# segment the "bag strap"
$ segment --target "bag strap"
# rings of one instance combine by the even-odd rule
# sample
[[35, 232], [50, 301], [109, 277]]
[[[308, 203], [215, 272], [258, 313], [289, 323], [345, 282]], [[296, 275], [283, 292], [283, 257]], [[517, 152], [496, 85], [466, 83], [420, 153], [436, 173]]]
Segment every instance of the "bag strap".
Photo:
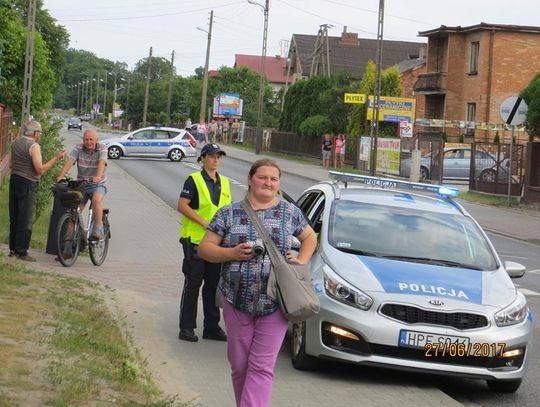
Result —
[[270, 259], [273, 264], [277, 263], [282, 256], [281, 253], [273, 241], [270, 237], [267, 230], [264, 227], [258, 215], [254, 211], [246, 197], [240, 203], [250, 218], [256, 229], [260, 237], [263, 241], [270, 257]]

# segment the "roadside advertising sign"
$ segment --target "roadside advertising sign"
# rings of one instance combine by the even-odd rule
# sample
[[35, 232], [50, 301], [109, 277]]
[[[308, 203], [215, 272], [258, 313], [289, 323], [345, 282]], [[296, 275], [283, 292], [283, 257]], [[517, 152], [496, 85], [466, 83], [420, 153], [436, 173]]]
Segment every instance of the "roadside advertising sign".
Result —
[[242, 110], [243, 104], [239, 94], [223, 93], [214, 98], [213, 109], [213, 116], [218, 117], [234, 117], [239, 118], [242, 114]]
[[[415, 112], [415, 99], [381, 96], [379, 99], [379, 121], [396, 122], [404, 120], [414, 124]], [[373, 120], [374, 96], [370, 95], [368, 99], [367, 120]]]
[[413, 136], [413, 124], [405, 120], [402, 120], [398, 123], [400, 123], [400, 137], [407, 137], [409, 138]]
[[350, 93], [345, 93], [344, 96], [344, 103], [351, 104], [364, 104], [366, 101], [366, 95], [364, 94]]
[[367, 136], [362, 136], [361, 139], [360, 143], [359, 160], [362, 161], [369, 161], [370, 152], [371, 146], [371, 137]]
[[377, 138], [377, 163], [376, 167], [377, 171], [389, 174], [399, 175], [400, 163], [400, 139], [390, 138]]

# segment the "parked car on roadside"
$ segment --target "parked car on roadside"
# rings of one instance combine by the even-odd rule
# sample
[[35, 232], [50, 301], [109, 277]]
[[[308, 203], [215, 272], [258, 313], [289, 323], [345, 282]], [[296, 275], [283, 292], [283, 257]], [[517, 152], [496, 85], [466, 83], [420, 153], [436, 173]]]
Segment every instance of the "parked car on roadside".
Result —
[[192, 136], [184, 130], [176, 128], [164, 127], [157, 127], [156, 126], [139, 129], [119, 137], [112, 138], [101, 141], [107, 147], [109, 159], [118, 159], [124, 156], [135, 156], [164, 157], [168, 158], [172, 161], [180, 161], [187, 157], [195, 157], [197, 153], [195, 147], [196, 143]]
[[87, 113], [81, 116], [80, 117], [81, 120], [86, 121], [90, 121], [92, 119], [92, 115], [89, 113]]
[[68, 131], [73, 128], [80, 130], [82, 130], [82, 122], [80, 118], [76, 117], [73, 117], [68, 120], [67, 127]]
[[[471, 147], [449, 147], [444, 149], [443, 166], [443, 179], [469, 179], [471, 162]], [[475, 154], [476, 172], [481, 180], [486, 181], [490, 181], [494, 176], [496, 169], [497, 159], [492, 155], [485, 151], [477, 150]], [[420, 180], [431, 179], [430, 169], [432, 164], [433, 153], [429, 153], [422, 157], [420, 163]], [[401, 169], [400, 174], [405, 177], [410, 177], [412, 159], [406, 159], [401, 161]], [[508, 164], [499, 167], [505, 172], [502, 176], [509, 176], [504, 166]]]
[[320, 312], [303, 323], [292, 324], [291, 357], [294, 367], [301, 370], [314, 369], [324, 359], [356, 364], [486, 380], [490, 390], [498, 392], [516, 392], [525, 374], [532, 349], [532, 318], [525, 296], [517, 290], [511, 279], [524, 276], [525, 266], [509, 261], [501, 261], [490, 240], [475, 220], [453, 199], [459, 191], [449, 187], [331, 172], [332, 181], [322, 181], [306, 190], [296, 202], [318, 234], [318, 245], [310, 263], [313, 285], [320, 301]]

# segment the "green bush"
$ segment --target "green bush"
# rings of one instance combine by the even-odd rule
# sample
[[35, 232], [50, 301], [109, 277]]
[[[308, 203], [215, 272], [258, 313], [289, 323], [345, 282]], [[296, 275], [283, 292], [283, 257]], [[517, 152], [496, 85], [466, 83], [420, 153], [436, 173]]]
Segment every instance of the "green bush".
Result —
[[299, 129], [301, 134], [313, 137], [318, 137], [323, 134], [332, 132], [332, 124], [330, 120], [327, 116], [321, 115], [315, 115], [307, 118], [301, 123]]
[[[63, 149], [63, 141], [59, 133], [63, 123], [59, 121], [49, 123], [45, 118], [39, 117], [35, 118], [41, 123], [43, 132], [39, 143], [41, 147], [43, 164], [53, 157], [56, 152]], [[59, 161], [54, 167], [50, 169], [41, 176], [36, 196], [36, 202], [34, 222], [48, 209], [52, 198], [52, 193], [49, 188], [54, 182], [63, 162]]]

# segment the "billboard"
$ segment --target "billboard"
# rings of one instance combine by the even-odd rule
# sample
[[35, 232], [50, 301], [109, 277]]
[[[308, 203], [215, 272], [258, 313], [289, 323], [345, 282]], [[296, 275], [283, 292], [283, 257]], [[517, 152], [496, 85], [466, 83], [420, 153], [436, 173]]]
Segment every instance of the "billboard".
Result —
[[239, 118], [242, 114], [243, 102], [239, 94], [227, 93], [222, 93], [214, 98], [213, 105], [213, 117], [226, 117]]
[[[381, 96], [379, 100], [379, 121], [395, 122], [399, 122], [404, 120], [414, 124], [415, 110], [415, 99], [394, 97]], [[370, 95], [368, 99], [367, 119], [371, 121], [373, 117], [374, 97]]]

